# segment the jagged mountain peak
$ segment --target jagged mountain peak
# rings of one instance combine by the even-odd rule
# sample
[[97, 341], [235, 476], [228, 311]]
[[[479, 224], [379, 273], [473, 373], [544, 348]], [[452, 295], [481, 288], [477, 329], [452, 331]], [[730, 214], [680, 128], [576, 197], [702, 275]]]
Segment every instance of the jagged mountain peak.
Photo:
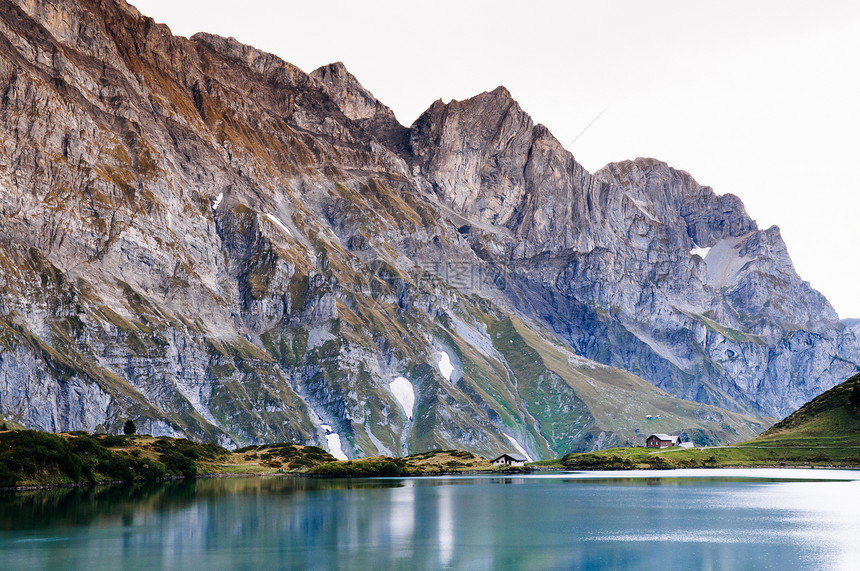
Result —
[[480, 93], [463, 100], [453, 100], [447, 105], [452, 105], [466, 107], [476, 107], [480, 109], [483, 106], [488, 104], [497, 105], [509, 105], [516, 106], [518, 111], [522, 111], [518, 103], [513, 97], [510, 91], [504, 85], [500, 85], [493, 89]]
[[396, 153], [403, 154], [408, 152], [408, 130], [398, 122], [392, 110], [382, 103], [355, 78], [340, 61], [319, 68], [311, 73], [310, 77], [327, 93], [345, 116], [354, 121], [383, 144]]
[[610, 163], [595, 173], [595, 177], [620, 187], [635, 200], [648, 204], [657, 218], [664, 219], [680, 217], [684, 219], [690, 239], [699, 247], [712, 247], [720, 238], [737, 237], [758, 229], [756, 223], [748, 215], [742, 202], [737, 196], [730, 194], [717, 195], [711, 187], [701, 185], [687, 172], [673, 168], [665, 162], [650, 158], [639, 158], [635, 160]]
[[523, 111], [519, 104], [504, 86], [499, 86], [493, 90], [480, 93], [463, 100], [454, 99], [445, 104], [441, 99], [434, 102], [431, 106], [415, 123], [428, 122], [432, 123], [438, 120], [441, 115], [459, 120], [466, 121], [470, 124], [482, 127], [474, 132], [475, 136], [485, 136], [492, 133], [482, 132], [497, 129], [501, 127], [498, 123], [508, 116], [516, 117], [516, 123], [531, 130], [533, 124], [529, 115]]
[[[411, 159], [421, 172], [427, 173], [439, 198], [456, 211], [479, 224], [487, 224], [516, 231], [524, 225], [528, 225], [529, 195], [540, 194], [546, 190], [545, 184], [529, 188], [527, 181], [529, 165], [532, 148], [545, 154], [548, 131], [542, 127], [536, 127], [532, 119], [511, 96], [506, 88], [500, 87], [465, 100], [446, 103], [437, 100], [412, 126], [410, 136]], [[572, 156], [561, 154], [555, 157], [561, 161], [563, 170], [570, 171], [574, 164]]]
[[266, 76], [285, 77], [290, 83], [297, 84], [307, 83], [308, 75], [300, 69], [275, 55], [244, 44], [232, 37], [225, 38], [218, 35], [202, 32], [198, 32], [190, 38], [192, 42], [205, 45], [225, 58], [241, 61], [250, 68]]
[[340, 61], [319, 68], [311, 73], [311, 77], [320, 82], [326, 89], [347, 117], [354, 120], [371, 119], [383, 119], [396, 121], [394, 113], [367, 90], [359, 82]]

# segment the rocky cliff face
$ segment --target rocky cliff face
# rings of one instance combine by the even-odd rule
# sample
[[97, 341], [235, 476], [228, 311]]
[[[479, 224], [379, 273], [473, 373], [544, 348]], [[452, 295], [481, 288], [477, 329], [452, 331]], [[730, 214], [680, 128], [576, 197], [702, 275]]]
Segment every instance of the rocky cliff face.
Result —
[[684, 431], [701, 442], [739, 439], [763, 428], [753, 416], [780, 416], [858, 369], [856, 331], [839, 323], [826, 301], [796, 276], [777, 229], [759, 231], [737, 198], [700, 187], [690, 176], [651, 159], [611, 165], [590, 175], [501, 88], [463, 102], [435, 103], [408, 129], [339, 63], [307, 74], [274, 56], [214, 35], [181, 38], [117, 0], [0, 0], [0, 383], [0, 414], [39, 429], [118, 429], [129, 416], [147, 433], [189, 436], [231, 444], [284, 440], [340, 446], [350, 456], [459, 446], [488, 455], [524, 448], [534, 458], [640, 440], [650, 432]]
[[544, 318], [581, 355], [635, 372], [674, 395], [779, 418], [804, 403], [805, 394], [817, 394], [855, 371], [858, 355], [856, 332], [843, 326], [826, 300], [797, 276], [777, 227], [760, 231], [735, 195], [717, 195], [687, 174], [651, 158], [612, 164], [593, 175], [586, 172], [542, 126], [534, 126], [502, 87], [464, 102], [436, 103], [412, 126], [413, 163], [426, 175], [440, 201], [473, 223], [468, 234], [473, 251], [485, 259], [504, 264], [512, 271], [509, 290], [517, 293], [513, 305], [539, 319]]

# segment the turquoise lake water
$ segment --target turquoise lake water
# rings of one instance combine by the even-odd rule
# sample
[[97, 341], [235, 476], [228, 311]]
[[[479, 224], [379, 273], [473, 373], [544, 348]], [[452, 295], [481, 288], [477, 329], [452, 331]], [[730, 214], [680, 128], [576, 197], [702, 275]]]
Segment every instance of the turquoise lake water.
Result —
[[179, 569], [187, 571], [233, 569], [681, 569], [860, 569], [860, 471], [831, 470], [681, 470], [654, 472], [612, 472], [403, 479], [334, 480], [282, 477], [214, 479], [147, 485], [0, 493], [0, 569]]

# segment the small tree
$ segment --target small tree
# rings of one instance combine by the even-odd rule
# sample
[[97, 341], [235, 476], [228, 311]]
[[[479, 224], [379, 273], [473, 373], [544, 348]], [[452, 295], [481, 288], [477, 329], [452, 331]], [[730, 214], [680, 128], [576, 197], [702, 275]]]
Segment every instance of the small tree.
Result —
[[132, 435], [136, 433], [137, 429], [135, 424], [133, 420], [129, 419], [124, 423], [123, 429], [124, 435]]

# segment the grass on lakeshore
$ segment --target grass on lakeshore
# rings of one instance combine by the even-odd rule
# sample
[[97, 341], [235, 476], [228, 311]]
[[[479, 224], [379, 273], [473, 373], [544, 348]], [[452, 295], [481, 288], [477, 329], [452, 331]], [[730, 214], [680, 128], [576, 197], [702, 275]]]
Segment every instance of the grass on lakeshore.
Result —
[[570, 454], [557, 461], [547, 462], [545, 466], [577, 470], [602, 469], [606, 470], [735, 467], [790, 467], [826, 466], [855, 467], [860, 465], [860, 447], [828, 447], [812, 445], [792, 447], [759, 445], [751, 441], [742, 445], [697, 449], [684, 449], [680, 448], [657, 450], [639, 447], [631, 448], [618, 448], [579, 454]]
[[0, 487], [43, 486], [120, 481], [154, 481], [177, 477], [193, 477], [204, 474], [267, 474], [296, 471], [303, 472], [316, 465], [334, 460], [330, 454], [318, 447], [296, 445], [285, 443], [247, 447], [232, 452], [214, 444], [205, 444], [183, 439], [142, 435], [93, 435], [81, 432], [55, 434], [29, 430], [7, 430], [0, 432]]
[[325, 463], [310, 469], [311, 474], [333, 477], [404, 476], [482, 472], [492, 472], [496, 469], [489, 460], [464, 451], [452, 450], [435, 450], [422, 453], [413, 454], [402, 458], [380, 456], [354, 460]]

